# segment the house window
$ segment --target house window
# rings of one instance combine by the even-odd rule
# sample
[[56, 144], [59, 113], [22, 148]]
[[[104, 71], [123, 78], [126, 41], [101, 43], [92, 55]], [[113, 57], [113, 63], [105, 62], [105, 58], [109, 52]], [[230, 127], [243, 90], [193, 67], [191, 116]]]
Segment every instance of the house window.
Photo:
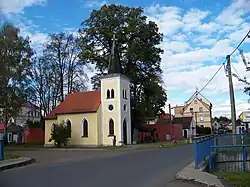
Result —
[[190, 111], [193, 115], [193, 108], [190, 108]]
[[107, 99], [111, 98], [110, 97], [110, 90], [108, 88], [107, 93]]
[[110, 119], [109, 122], [109, 136], [114, 136], [114, 123], [113, 119]]
[[88, 137], [88, 122], [85, 118], [83, 121], [82, 128], [82, 137]]
[[67, 119], [66, 124], [68, 131], [68, 135], [71, 139], [71, 122], [72, 121], [68, 120]]
[[8, 142], [12, 142], [12, 133], [8, 133]]
[[114, 98], [114, 89], [111, 89], [111, 98]]
[[204, 116], [202, 115], [200, 115], [200, 121], [204, 121]]
[[203, 107], [199, 107], [199, 111], [202, 112], [203, 112]]

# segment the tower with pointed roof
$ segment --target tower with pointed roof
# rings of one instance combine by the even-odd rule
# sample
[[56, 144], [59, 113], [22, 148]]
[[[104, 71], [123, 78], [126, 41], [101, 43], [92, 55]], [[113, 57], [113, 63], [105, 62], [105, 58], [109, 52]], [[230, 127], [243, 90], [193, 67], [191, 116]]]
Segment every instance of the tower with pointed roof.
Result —
[[131, 144], [131, 128], [130, 93], [130, 82], [129, 78], [124, 75], [122, 66], [119, 55], [119, 51], [116, 43], [115, 34], [113, 37], [111, 53], [107, 75], [103, 76], [101, 79], [101, 129], [100, 138], [103, 145], [110, 145], [113, 141], [115, 137], [116, 141], [116, 144], [120, 145], [123, 144]]

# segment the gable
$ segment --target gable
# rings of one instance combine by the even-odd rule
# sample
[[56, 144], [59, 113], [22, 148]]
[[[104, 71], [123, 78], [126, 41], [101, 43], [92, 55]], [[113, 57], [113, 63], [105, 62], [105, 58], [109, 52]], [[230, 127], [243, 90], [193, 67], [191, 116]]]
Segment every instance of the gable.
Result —
[[200, 111], [200, 107], [204, 108], [203, 109], [203, 112], [209, 112], [209, 107], [206, 103], [202, 102], [203, 101], [197, 98], [193, 98], [193, 100], [188, 104], [184, 107], [184, 112], [190, 112], [190, 108], [193, 108], [193, 111]]

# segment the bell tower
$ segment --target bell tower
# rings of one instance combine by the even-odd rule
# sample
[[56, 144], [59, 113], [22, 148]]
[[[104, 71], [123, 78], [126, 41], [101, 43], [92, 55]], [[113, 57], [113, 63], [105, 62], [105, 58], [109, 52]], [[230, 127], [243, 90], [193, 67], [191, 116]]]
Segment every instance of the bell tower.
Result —
[[116, 40], [115, 35], [113, 37], [111, 55], [108, 70], [108, 74], [101, 78], [101, 135], [102, 145], [113, 145], [113, 139], [116, 138], [116, 145], [131, 144], [131, 126], [130, 93], [130, 79], [124, 75], [119, 55], [119, 52], [116, 44]]

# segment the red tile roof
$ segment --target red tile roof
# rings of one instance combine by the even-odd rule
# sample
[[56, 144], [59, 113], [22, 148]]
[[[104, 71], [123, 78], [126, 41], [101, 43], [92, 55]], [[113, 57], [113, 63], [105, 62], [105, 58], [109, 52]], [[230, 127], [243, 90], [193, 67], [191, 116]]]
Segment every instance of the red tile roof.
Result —
[[98, 109], [101, 103], [101, 95], [100, 91], [90, 91], [86, 92], [82, 92], [72, 93], [68, 95], [62, 103], [61, 103], [49, 113], [46, 117], [46, 119], [52, 119], [56, 118], [58, 114], [67, 114], [82, 113], [86, 113], [97, 112]]

